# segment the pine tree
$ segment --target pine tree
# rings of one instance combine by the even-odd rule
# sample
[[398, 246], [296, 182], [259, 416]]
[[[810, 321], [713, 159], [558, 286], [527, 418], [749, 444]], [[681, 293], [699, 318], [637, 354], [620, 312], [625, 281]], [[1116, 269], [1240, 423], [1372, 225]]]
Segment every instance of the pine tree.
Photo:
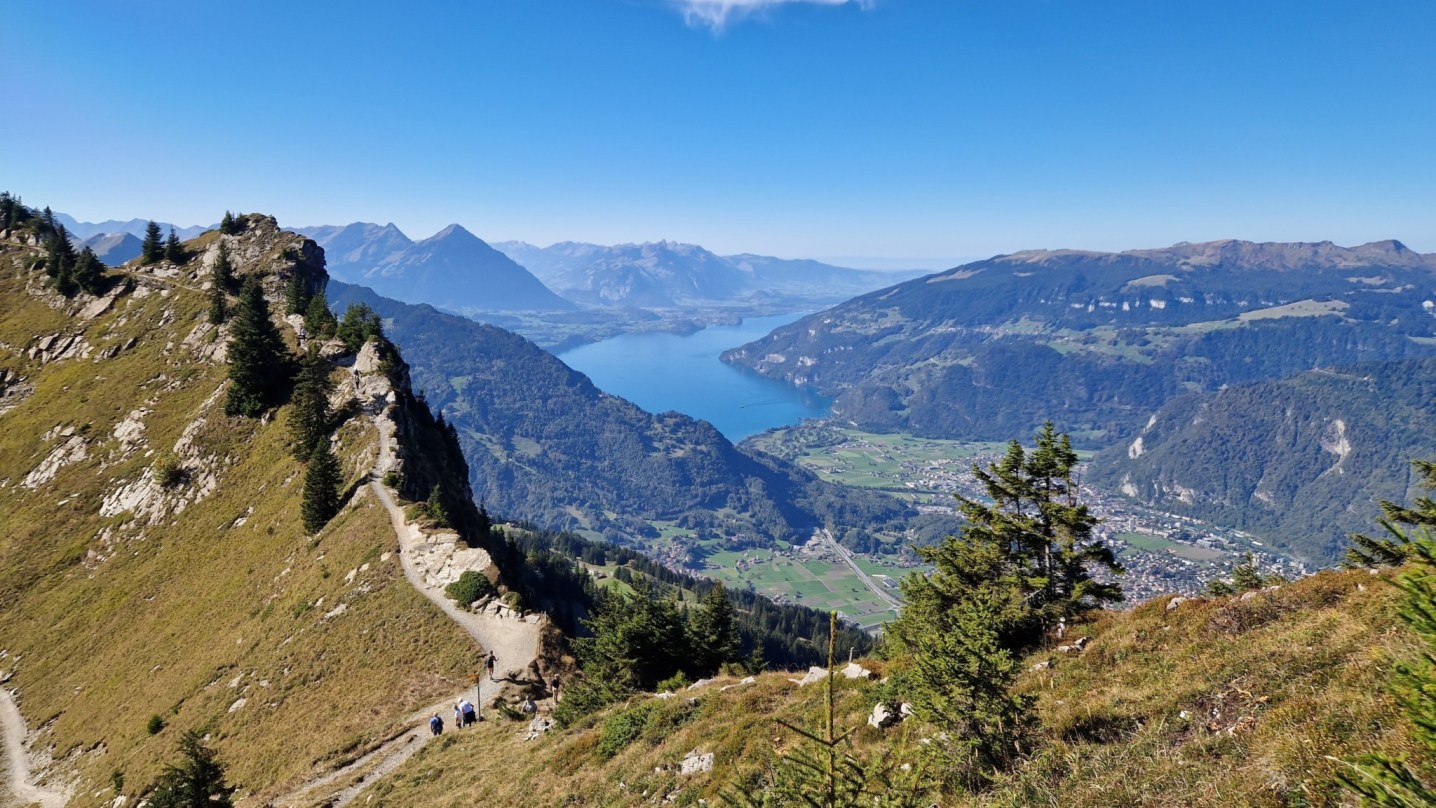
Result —
[[312, 337], [326, 338], [334, 336], [338, 322], [329, 308], [324, 290], [320, 290], [312, 296], [304, 313], [305, 327]]
[[214, 325], [220, 325], [225, 321], [228, 315], [227, 297], [222, 287], [217, 284], [213, 284], [210, 291], [210, 303], [208, 311], [208, 322]]
[[383, 338], [382, 320], [376, 312], [366, 304], [358, 303], [347, 308], [336, 330], [336, 335], [344, 344], [348, 352], [357, 352], [368, 339]]
[[567, 725], [596, 710], [622, 699], [637, 689], [649, 689], [683, 669], [689, 662], [683, 619], [674, 600], [661, 596], [645, 583], [633, 581], [631, 594], [621, 595], [605, 589], [600, 593], [590, 618], [583, 622], [593, 636], [575, 639], [575, 650], [582, 667], [582, 677], [567, 688], [554, 717], [562, 725]]
[[342, 482], [341, 472], [338, 461], [330, 448], [328, 440], [323, 440], [315, 449], [310, 457], [304, 483], [301, 507], [301, 516], [306, 533], [313, 534], [319, 532], [339, 511], [339, 487]]
[[278, 331], [272, 322], [259, 280], [252, 275], [245, 283], [234, 315], [228, 351], [231, 385], [227, 395], [225, 410], [227, 414], [256, 417], [277, 401], [288, 374], [285, 349]]
[[[1409, 507], [1382, 501], [1383, 525], [1393, 532], [1402, 557], [1409, 560], [1409, 568], [1394, 580], [1405, 594], [1397, 616], [1421, 639], [1425, 646], [1418, 661], [1398, 665], [1393, 689], [1412, 725], [1413, 741], [1425, 750], [1426, 764], [1413, 771], [1413, 761], [1386, 755], [1368, 755], [1346, 765], [1336, 776], [1348, 789], [1380, 806], [1436, 806], [1436, 773], [1428, 763], [1436, 751], [1436, 530], [1436, 501], [1426, 494]], [[1414, 464], [1423, 476], [1423, 487], [1436, 491], [1436, 463], [1420, 461]]]
[[238, 229], [236, 219], [230, 211], [226, 210], [220, 223], [219, 229], [222, 235], [231, 235], [236, 233]]
[[226, 784], [224, 777], [224, 769], [213, 750], [206, 746], [197, 732], [189, 731], [182, 736], [180, 743], [183, 760], [178, 766], [169, 766], [161, 776], [148, 801], [149, 808], [233, 808], [232, 796], [237, 789]]
[[304, 314], [308, 307], [311, 295], [308, 283], [304, 277], [303, 273], [296, 268], [290, 275], [286, 288], [286, 314]]
[[291, 399], [290, 434], [292, 450], [298, 459], [309, 458], [320, 444], [328, 442], [330, 413], [329, 406], [329, 396], [332, 388], [328, 363], [320, 357], [316, 349], [311, 348], [300, 367]]
[[[1098, 521], [1079, 500], [1075, 472], [1078, 459], [1066, 434], [1058, 434], [1050, 422], [1036, 435], [1035, 448], [1029, 453], [1015, 440], [1010, 443], [1005, 457], [985, 469], [974, 466], [974, 473], [985, 489], [991, 504], [959, 496], [960, 511], [966, 522], [963, 534], [1004, 549], [1031, 614], [1034, 632], [1097, 607], [1124, 599], [1118, 586], [1093, 580], [1090, 568], [1098, 565], [1120, 574], [1123, 570], [1109, 547], [1093, 539], [1092, 531]], [[1024, 638], [1011, 638], [1028, 644], [1036, 640], [1035, 632]]]
[[166, 261], [176, 264], [184, 264], [187, 260], [187, 254], [176, 234], [173, 228], [171, 228], [165, 243], [164, 252], [164, 257]]
[[77, 288], [73, 274], [77, 259], [69, 235], [63, 226], [59, 226], [48, 242], [45, 269], [56, 289], [67, 297], [74, 294]]
[[858, 758], [850, 740], [857, 728], [839, 732], [836, 721], [835, 696], [836, 685], [835, 660], [836, 613], [830, 613], [827, 653], [828, 675], [825, 682], [823, 723], [820, 729], [809, 731], [779, 718], [777, 724], [799, 736], [799, 747], [782, 754], [765, 782], [755, 789], [719, 792], [725, 803], [736, 808], [915, 808], [931, 805], [932, 784], [921, 766], [905, 765], [906, 753], [887, 750], [867, 759]]
[[741, 650], [740, 639], [733, 606], [723, 585], [717, 582], [702, 598], [689, 623], [689, 644], [695, 676], [708, 676], [718, 671], [723, 664], [739, 660]]
[[72, 274], [73, 281], [81, 289], [92, 294], [98, 294], [101, 289], [103, 282], [104, 265], [87, 245], [82, 250], [79, 256], [76, 260]]
[[160, 260], [164, 253], [164, 248], [160, 226], [155, 222], [150, 220], [147, 224], [142, 244], [142, 259], [144, 264], [151, 264]]
[[217, 248], [216, 255], [212, 271], [212, 281], [214, 285], [226, 291], [232, 289], [234, 284], [234, 269], [226, 242], [221, 240]]
[[902, 582], [905, 604], [902, 614], [888, 626], [887, 635], [895, 649], [911, 654], [911, 665], [895, 673], [896, 691], [906, 694], [918, 716], [949, 736], [935, 747], [944, 759], [940, 769], [979, 779], [1013, 759], [1030, 723], [1028, 702], [1009, 691], [1019, 671], [1017, 657], [1010, 648], [1031, 629], [1033, 617], [1022, 588], [1022, 577], [1010, 562], [1007, 548], [980, 532], [950, 538], [923, 557], [935, 566], [931, 576], [911, 575]]
[[444, 504], [444, 498], [440, 484], [435, 484], [431, 489], [425, 508], [429, 516], [433, 520], [441, 527], [446, 527], [450, 526], [449, 514]]

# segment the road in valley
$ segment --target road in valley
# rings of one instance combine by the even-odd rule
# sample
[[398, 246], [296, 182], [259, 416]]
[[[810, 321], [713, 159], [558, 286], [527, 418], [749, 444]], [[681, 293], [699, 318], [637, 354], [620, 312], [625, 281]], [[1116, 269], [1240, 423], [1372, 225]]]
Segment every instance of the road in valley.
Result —
[[895, 611], [902, 612], [902, 602], [887, 591], [885, 586], [876, 581], [857, 564], [851, 552], [839, 544], [827, 528], [820, 528], [819, 533], [840, 558], [852, 569], [862, 583], [881, 599], [890, 605]]

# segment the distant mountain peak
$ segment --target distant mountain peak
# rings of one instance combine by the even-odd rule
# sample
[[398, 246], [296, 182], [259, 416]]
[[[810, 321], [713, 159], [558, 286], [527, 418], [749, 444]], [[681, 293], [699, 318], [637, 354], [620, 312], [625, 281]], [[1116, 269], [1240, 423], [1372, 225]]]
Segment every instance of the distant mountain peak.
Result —
[[465, 238], [479, 241], [483, 241], [458, 223], [451, 223], [424, 241], [435, 241], [453, 238]]

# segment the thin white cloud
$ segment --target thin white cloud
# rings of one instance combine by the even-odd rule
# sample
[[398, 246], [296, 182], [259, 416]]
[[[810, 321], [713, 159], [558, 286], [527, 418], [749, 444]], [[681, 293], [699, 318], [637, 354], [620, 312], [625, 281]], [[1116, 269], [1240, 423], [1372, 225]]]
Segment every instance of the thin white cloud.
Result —
[[828, 6], [857, 5], [863, 8], [869, 8], [874, 0], [669, 0], [683, 15], [688, 25], [708, 27], [716, 33], [722, 31], [730, 23], [780, 6], [802, 4]]

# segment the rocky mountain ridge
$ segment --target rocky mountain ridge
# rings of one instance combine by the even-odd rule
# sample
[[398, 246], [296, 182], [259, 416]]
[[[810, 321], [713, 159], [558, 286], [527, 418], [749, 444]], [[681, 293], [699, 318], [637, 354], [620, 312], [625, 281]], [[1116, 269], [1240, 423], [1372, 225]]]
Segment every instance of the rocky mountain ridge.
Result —
[[[323, 284], [323, 252], [313, 241], [279, 230], [272, 218], [249, 215], [232, 236], [211, 232], [187, 243], [185, 262], [132, 265], [107, 274], [103, 293], [65, 296], [50, 288], [36, 239], [16, 230], [0, 234], [5, 305], [0, 306], [0, 365], [7, 409], [0, 418], [0, 612], [0, 675], [33, 730], [24, 741], [36, 781], [82, 808], [135, 800], [171, 760], [179, 733], [198, 729], [220, 751], [243, 804], [260, 805], [294, 787], [322, 779], [419, 723], [410, 713], [465, 689], [477, 650], [469, 636], [407, 583], [396, 537], [386, 496], [422, 501], [439, 485], [447, 489], [455, 531], [424, 531], [406, 553], [426, 559], [437, 587], [459, 575], [455, 552], [474, 511], [458, 446], [409, 389], [403, 361], [369, 345], [355, 356], [335, 340], [318, 347], [332, 362], [333, 445], [343, 475], [345, 508], [319, 532], [304, 536], [298, 515], [306, 471], [289, 446], [289, 405], [258, 419], [225, 416], [227, 323], [209, 323], [211, 268], [223, 242], [240, 278], [258, 278], [289, 351], [301, 349], [300, 317], [279, 317], [292, 278]], [[392, 492], [371, 481], [376, 468], [391, 475]], [[471, 565], [494, 572], [483, 551], [472, 551]]]

